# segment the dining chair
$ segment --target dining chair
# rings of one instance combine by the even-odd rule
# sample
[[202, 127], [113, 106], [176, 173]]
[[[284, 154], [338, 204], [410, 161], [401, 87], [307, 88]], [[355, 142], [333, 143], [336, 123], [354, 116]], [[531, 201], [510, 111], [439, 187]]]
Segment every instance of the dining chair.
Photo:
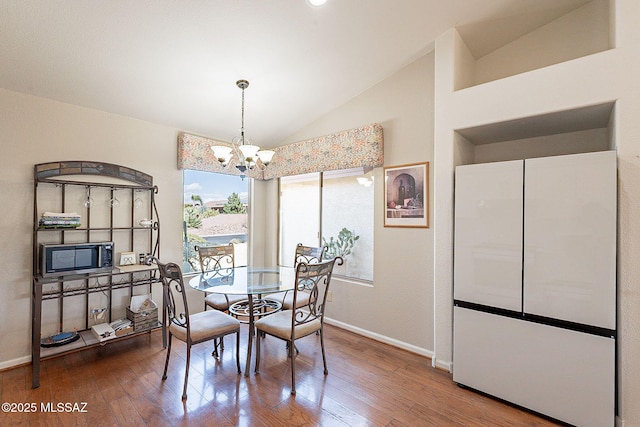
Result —
[[[320, 337], [325, 376], [328, 373], [324, 343], [323, 326], [328, 291], [335, 263], [342, 266], [343, 260], [340, 256], [331, 260], [314, 264], [302, 262], [297, 265], [296, 270], [295, 287], [293, 291], [294, 300], [298, 293], [306, 292], [310, 295], [307, 304], [288, 310], [281, 311], [262, 318], [255, 322], [255, 326], [258, 332], [265, 335], [270, 335], [283, 340], [287, 343], [291, 368], [291, 394], [296, 395], [295, 380], [295, 340], [317, 333]], [[259, 374], [260, 354], [260, 338], [256, 342], [256, 365], [255, 372]]]
[[[215, 340], [230, 334], [236, 333], [236, 364], [238, 374], [240, 374], [240, 322], [232, 316], [217, 310], [203, 311], [190, 316], [182, 273], [180, 267], [174, 263], [162, 263], [156, 260], [163, 286], [164, 305], [169, 323], [168, 330], [168, 342], [166, 360], [162, 380], [166, 379], [171, 350], [172, 340], [174, 336], [181, 341], [185, 342], [187, 346], [186, 365], [182, 399], [186, 401], [191, 349], [193, 345], [214, 339], [214, 348], [216, 347]], [[185, 311], [179, 314], [176, 307], [176, 295], [180, 295]], [[215, 349], [213, 355], [217, 357], [218, 353]]]
[[[226, 244], [228, 245], [208, 246], [196, 246], [195, 248], [199, 255], [199, 260], [201, 272], [219, 272], [223, 275], [228, 274], [229, 270], [235, 267], [235, 253], [233, 243]], [[231, 305], [237, 302], [248, 300], [248, 295], [232, 295], [213, 293], [209, 293], [204, 300], [204, 311], [209, 307], [217, 310], [229, 313], [229, 309]], [[224, 351], [224, 339], [221, 338], [219, 344], [220, 349]], [[219, 346], [216, 344], [215, 349]]]
[[[212, 246], [196, 246], [196, 251], [198, 252], [201, 272], [222, 271], [235, 267], [234, 245], [230, 242], [228, 245]], [[212, 293], [205, 297], [204, 304], [205, 311], [209, 307], [220, 311], [227, 312], [230, 306], [236, 302], [242, 301], [248, 298], [246, 295], [232, 295]]]
[[[325, 254], [328, 248], [326, 246], [318, 247], [306, 246], [299, 242], [296, 247], [294, 259], [294, 267], [301, 263], [313, 264], [322, 262], [324, 254]], [[267, 298], [280, 302], [283, 310], [289, 310], [293, 309], [294, 303], [294, 294], [291, 290], [287, 292], [269, 295]], [[309, 295], [305, 292], [300, 292], [295, 300], [297, 302], [296, 306], [303, 306], [309, 303]]]

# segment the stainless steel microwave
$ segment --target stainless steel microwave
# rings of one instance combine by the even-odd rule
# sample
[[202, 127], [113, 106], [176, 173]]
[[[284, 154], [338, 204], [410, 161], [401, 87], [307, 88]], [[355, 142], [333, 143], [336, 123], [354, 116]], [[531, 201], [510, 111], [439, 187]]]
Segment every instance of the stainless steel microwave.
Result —
[[60, 276], [74, 274], [92, 273], [112, 270], [113, 264], [114, 242], [100, 242], [95, 243], [55, 244], [40, 244], [40, 273], [42, 277]]

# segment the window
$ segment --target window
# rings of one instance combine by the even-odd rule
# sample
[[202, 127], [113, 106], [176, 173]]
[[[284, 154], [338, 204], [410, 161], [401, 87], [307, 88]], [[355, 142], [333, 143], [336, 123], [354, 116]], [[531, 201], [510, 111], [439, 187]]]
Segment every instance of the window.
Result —
[[309, 174], [280, 178], [280, 234], [279, 251], [280, 257], [279, 264], [285, 266], [294, 266], [295, 247], [299, 242], [309, 246], [319, 246], [320, 226], [320, 173]]
[[185, 170], [183, 174], [184, 190], [183, 210], [184, 214], [183, 231], [184, 252], [183, 267], [184, 272], [199, 271], [198, 255], [194, 246], [210, 246], [234, 243], [235, 265], [240, 266], [247, 265], [249, 179], [244, 180], [237, 176], [190, 170]]
[[293, 265], [295, 246], [299, 243], [311, 246], [328, 245], [330, 255], [339, 255], [344, 258], [345, 264], [336, 268], [333, 274], [366, 281], [373, 281], [373, 253], [374, 199], [373, 172], [359, 169], [353, 169], [309, 174], [280, 178], [280, 264], [289, 266]]

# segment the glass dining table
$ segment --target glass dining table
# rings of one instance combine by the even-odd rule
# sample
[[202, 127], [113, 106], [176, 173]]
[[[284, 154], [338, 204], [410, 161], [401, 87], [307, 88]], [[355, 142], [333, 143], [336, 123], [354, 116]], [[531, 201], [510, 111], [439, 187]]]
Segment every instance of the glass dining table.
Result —
[[292, 267], [260, 267], [246, 266], [209, 271], [196, 275], [189, 280], [190, 287], [203, 292], [233, 295], [247, 295], [247, 299], [233, 304], [229, 307], [229, 312], [236, 317], [245, 320], [249, 327], [246, 363], [245, 368], [245, 376], [249, 376], [253, 342], [255, 334], [254, 322], [258, 318], [280, 310], [282, 304], [275, 300], [263, 297], [272, 294], [294, 290], [296, 269]]

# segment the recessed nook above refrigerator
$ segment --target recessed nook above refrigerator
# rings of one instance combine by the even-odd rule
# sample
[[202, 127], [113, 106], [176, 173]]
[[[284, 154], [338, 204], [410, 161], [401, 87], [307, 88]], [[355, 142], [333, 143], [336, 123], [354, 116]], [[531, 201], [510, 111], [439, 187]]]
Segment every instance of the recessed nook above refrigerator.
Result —
[[614, 128], [615, 102], [599, 104], [491, 123], [455, 130], [456, 142], [455, 165], [503, 161], [610, 150], [615, 149]]

